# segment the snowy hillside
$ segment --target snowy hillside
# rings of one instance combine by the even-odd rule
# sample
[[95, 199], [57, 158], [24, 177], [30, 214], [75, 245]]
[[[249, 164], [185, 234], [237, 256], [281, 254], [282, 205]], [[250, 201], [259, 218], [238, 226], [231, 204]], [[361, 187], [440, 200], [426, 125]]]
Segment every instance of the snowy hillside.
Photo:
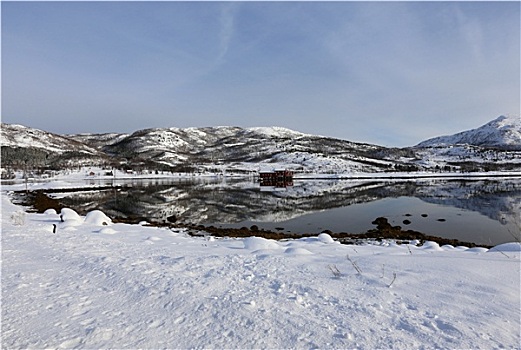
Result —
[[36, 148], [46, 150], [50, 152], [61, 153], [68, 151], [77, 151], [89, 154], [98, 154], [97, 150], [88, 146], [81, 142], [73, 140], [64, 136], [59, 135], [40, 130], [19, 125], [1, 123], [1, 130], [0, 143], [2, 147]]
[[185, 128], [146, 129], [138, 131], [120, 141], [103, 148], [105, 152], [117, 157], [145, 159], [172, 166], [191, 165], [197, 164], [210, 167], [220, 163], [240, 169], [253, 169], [257, 170], [261, 167], [271, 168], [279, 165], [297, 170], [343, 172], [350, 171], [381, 171], [392, 167], [395, 161], [382, 159], [378, 154], [385, 148], [372, 145], [354, 143], [347, 141], [305, 134], [284, 128], [276, 127], [241, 128], [237, 127], [208, 127], [206, 128]]
[[[18, 125], [2, 124], [1, 142], [3, 163], [10, 167], [20, 166], [19, 159], [26, 159], [36, 166], [53, 166], [104, 165], [113, 167], [195, 173], [208, 172], [224, 173], [225, 171], [245, 174], [279, 167], [291, 169], [300, 174], [342, 174], [361, 173], [427, 171], [473, 172], [478, 171], [509, 171], [521, 169], [521, 120], [519, 116], [503, 116], [479, 128], [449, 136], [440, 137], [423, 142], [414, 147], [402, 148], [391, 148], [308, 134], [280, 127], [260, 127], [246, 128], [226, 126], [191, 128], [155, 128], [139, 130], [131, 134], [82, 134], [62, 136]], [[64, 161], [63, 153], [69, 154]]]
[[65, 135], [66, 137], [82, 143], [88, 146], [99, 150], [103, 147], [120, 141], [124, 138], [128, 136], [128, 134], [109, 133], [99, 134], [90, 134], [86, 133], [84, 134], [79, 134]]
[[501, 116], [496, 119], [478, 128], [458, 133], [453, 135], [436, 137], [419, 143], [416, 147], [435, 147], [466, 144], [469, 145], [502, 149], [521, 150], [521, 116]]

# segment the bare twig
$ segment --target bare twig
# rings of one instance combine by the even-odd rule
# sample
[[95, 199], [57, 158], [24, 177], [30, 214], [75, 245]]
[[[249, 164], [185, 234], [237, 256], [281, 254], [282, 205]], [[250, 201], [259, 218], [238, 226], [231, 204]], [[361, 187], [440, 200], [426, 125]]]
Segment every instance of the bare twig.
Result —
[[349, 256], [348, 254], [347, 256], [347, 260], [349, 260], [355, 269], [358, 273], [358, 274], [362, 274], [362, 272], [358, 265], [357, 264], [357, 263], [352, 260]]
[[394, 271], [393, 275], [393, 279], [389, 285], [387, 286], [390, 288], [396, 279], [396, 274]]
[[343, 275], [342, 274], [338, 269], [336, 266], [337, 265], [328, 265], [328, 267], [331, 271], [335, 278], [339, 278]]

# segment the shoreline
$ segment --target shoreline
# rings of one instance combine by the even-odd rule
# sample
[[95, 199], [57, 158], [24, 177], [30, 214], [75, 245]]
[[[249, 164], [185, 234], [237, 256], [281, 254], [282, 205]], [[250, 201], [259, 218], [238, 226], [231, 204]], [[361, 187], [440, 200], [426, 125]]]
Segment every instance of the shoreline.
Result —
[[[276, 240], [283, 240], [298, 239], [308, 237], [315, 237], [322, 233], [328, 234], [342, 244], [359, 244], [369, 241], [381, 241], [387, 239], [395, 240], [397, 244], [407, 244], [411, 241], [418, 241], [420, 246], [427, 241], [433, 241], [440, 245], [465, 246], [470, 248], [475, 247], [491, 248], [493, 246], [461, 241], [456, 239], [430, 235], [415, 230], [403, 230], [401, 226], [392, 226], [385, 217], [378, 217], [371, 223], [377, 227], [362, 233], [334, 232], [326, 229], [319, 233], [286, 233], [259, 228], [255, 225], [250, 227], [232, 228], [217, 227], [213, 225], [207, 226], [195, 223], [150, 222], [145, 218], [125, 218], [115, 217], [111, 218], [113, 223], [124, 223], [139, 226], [141, 222], [146, 221], [143, 226], [177, 228], [186, 228], [189, 235], [194, 236], [211, 236], [220, 238], [229, 237], [236, 238], [259, 237]], [[64, 191], [64, 189], [51, 189], [49, 190], [33, 190], [26, 194], [24, 190], [12, 192], [25, 194], [26, 196], [23, 206], [27, 206], [26, 211], [31, 212], [42, 213], [48, 209], [54, 209], [59, 213], [64, 206], [56, 199], [48, 197], [45, 193]], [[65, 191], [73, 191], [72, 188]]]
[[[337, 173], [333, 174], [317, 173], [294, 173], [293, 180], [393, 180], [436, 179], [475, 179], [498, 178], [521, 178], [521, 171], [492, 171], [490, 172], [479, 172], [459, 173], [449, 172], [445, 173], [431, 172], [394, 172], [360, 173]], [[136, 175], [120, 174], [117, 176], [102, 175], [58, 176], [47, 178], [29, 178], [27, 182], [23, 178], [7, 179], [0, 179], [0, 184], [5, 185], [21, 185], [30, 184], [49, 183], [59, 181], [71, 183], [82, 181], [112, 181], [151, 180], [193, 179], [214, 178], [258, 178], [258, 171], [252, 171], [248, 173], [234, 173], [230, 170], [225, 173], [188, 173], [156, 174]]]
[[[321, 232], [298, 232], [284, 233], [279, 230], [241, 227], [215, 227], [216, 224], [205, 226], [199, 223], [181, 223], [174, 220], [169, 222], [149, 222], [149, 218], [143, 217], [114, 217], [112, 221], [136, 224], [145, 221], [152, 226], [183, 227], [188, 229], [190, 234], [197, 236], [211, 235], [217, 237], [246, 237], [257, 236], [279, 240], [286, 239], [296, 239], [306, 237], [317, 236]], [[428, 241], [434, 241], [441, 245], [448, 244], [455, 246], [460, 245], [472, 247], [492, 247], [488, 245], [472, 242], [461, 241], [455, 238], [449, 238], [432, 235], [417, 231], [404, 229], [399, 226], [392, 226], [386, 222], [377, 223], [378, 219], [388, 219], [378, 218], [372, 223], [378, 227], [366, 231], [362, 233], [333, 232], [325, 228], [321, 233], [327, 233], [342, 243], [351, 244], [356, 244], [362, 241], [373, 240], [392, 239], [398, 242], [416, 240], [421, 242]], [[22, 188], [23, 183], [3, 191], [19, 194], [21, 199], [18, 204], [29, 206], [28, 211], [43, 213], [46, 209], [53, 208], [59, 212], [63, 206], [58, 199], [53, 198], [46, 194], [62, 192], [104, 191], [124, 188], [125, 184], [100, 184], [86, 183], [82, 187], [76, 182], [57, 183], [58, 187], [50, 186], [52, 181], [31, 186], [27, 190]], [[481, 180], [488, 177], [495, 178], [503, 177], [512, 178], [521, 177], [517, 174], [469, 174], [457, 176], [444, 174], [437, 177], [425, 174], [418, 177], [418, 174], [409, 173], [407, 177], [396, 177], [372, 176], [375, 174], [367, 174], [362, 177], [352, 177], [343, 179], [335, 178], [315, 178], [326, 180], [354, 180], [387, 181], [391, 179], [402, 181], [431, 178], [441, 179], [474, 180]], [[301, 180], [314, 180], [305, 178]]]
[[332, 238], [343, 244], [348, 244], [356, 245], [371, 241], [393, 240], [398, 244], [408, 244], [412, 241], [418, 241], [418, 246], [422, 246], [425, 242], [430, 241], [436, 242], [441, 246], [445, 245], [458, 246], [463, 246], [471, 248], [476, 247], [481, 247], [489, 249], [493, 247], [492, 245], [486, 245], [435, 236], [412, 230], [404, 230], [399, 226], [392, 226], [388, 223], [386, 218], [380, 217], [373, 221], [373, 225], [378, 221], [376, 229], [371, 229], [363, 233], [333, 232], [329, 230], [324, 230], [320, 233], [293, 233], [289, 234], [281, 232], [258, 228], [254, 225], [249, 228], [245, 227], [237, 228], [220, 228], [212, 225], [208, 226], [197, 224], [165, 224], [147, 223], [148, 226], [155, 226], [177, 228], [187, 228], [190, 236], [211, 236], [220, 238], [229, 237], [236, 238], [259, 237], [276, 240], [295, 240], [308, 237], [315, 237], [323, 233], [330, 235]]

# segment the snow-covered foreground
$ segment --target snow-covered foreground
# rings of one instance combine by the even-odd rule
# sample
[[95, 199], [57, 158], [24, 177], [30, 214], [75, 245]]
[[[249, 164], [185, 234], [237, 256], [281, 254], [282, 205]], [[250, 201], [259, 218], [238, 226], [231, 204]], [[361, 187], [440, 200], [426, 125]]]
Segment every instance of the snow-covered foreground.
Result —
[[439, 246], [431, 241], [422, 246], [393, 244], [350, 246], [337, 244], [325, 233], [315, 238], [278, 242], [260, 238], [232, 239], [193, 238], [184, 232], [136, 225], [114, 224], [100, 212], [92, 212], [84, 218], [69, 210], [63, 212], [64, 223], [53, 210], [43, 214], [25, 214], [2, 192], [2, 348], [341, 348], [345, 349], [516, 348], [520, 347], [520, 243], [509, 243], [491, 249]]

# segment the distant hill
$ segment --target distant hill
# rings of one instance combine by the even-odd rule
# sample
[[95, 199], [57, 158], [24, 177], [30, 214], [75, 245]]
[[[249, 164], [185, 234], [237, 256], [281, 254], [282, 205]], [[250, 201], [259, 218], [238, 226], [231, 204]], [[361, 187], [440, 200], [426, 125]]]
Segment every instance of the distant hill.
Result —
[[515, 150], [521, 150], [521, 116], [501, 116], [496, 119], [478, 128], [457, 133], [453, 135], [436, 137], [419, 143], [416, 147], [436, 147], [454, 145], [460, 145], [464, 144], [483, 147], [491, 148]]
[[355, 171], [381, 171], [391, 168], [397, 161], [383, 158], [386, 148], [380, 146], [356, 143], [337, 139], [305, 134], [285, 128], [275, 127], [244, 128], [222, 127], [188, 128], [161, 128], [140, 130], [119, 141], [103, 147], [103, 151], [112, 156], [127, 159], [140, 159], [183, 168], [201, 165], [213, 166], [220, 164], [233, 165], [247, 169], [253, 166], [270, 168], [279, 164], [297, 170], [311, 169], [315, 170], [344, 171], [348, 169]]
[[73, 151], [82, 152], [88, 154], [97, 154], [98, 150], [88, 146], [82, 142], [76, 141], [68, 137], [20, 125], [2, 123], [1, 126], [0, 143], [2, 147], [7, 146], [11, 147], [30, 148], [36, 148], [45, 150], [50, 152], [61, 153], [68, 151]]
[[99, 165], [111, 163], [111, 159], [104, 153], [95, 148], [89, 146], [82, 142], [77, 141], [68, 137], [20, 125], [2, 123], [0, 137], [2, 168], [9, 167], [44, 167], [54, 169], [59, 169], [87, 164]]
[[425, 170], [450, 171], [521, 170], [521, 117], [508, 117], [502, 116], [479, 128], [448, 136], [437, 137], [423, 142], [413, 147], [391, 148], [302, 133], [281, 127], [267, 127], [245, 128], [229, 126], [194, 128], [154, 128], [139, 130], [131, 134], [93, 134], [59, 135], [19, 125], [1, 124], [2, 168], [18, 168], [23, 165], [52, 168], [63, 168], [85, 165], [186, 172], [222, 172], [227, 171], [247, 173], [279, 167], [284, 167], [300, 172], [337, 174]]

